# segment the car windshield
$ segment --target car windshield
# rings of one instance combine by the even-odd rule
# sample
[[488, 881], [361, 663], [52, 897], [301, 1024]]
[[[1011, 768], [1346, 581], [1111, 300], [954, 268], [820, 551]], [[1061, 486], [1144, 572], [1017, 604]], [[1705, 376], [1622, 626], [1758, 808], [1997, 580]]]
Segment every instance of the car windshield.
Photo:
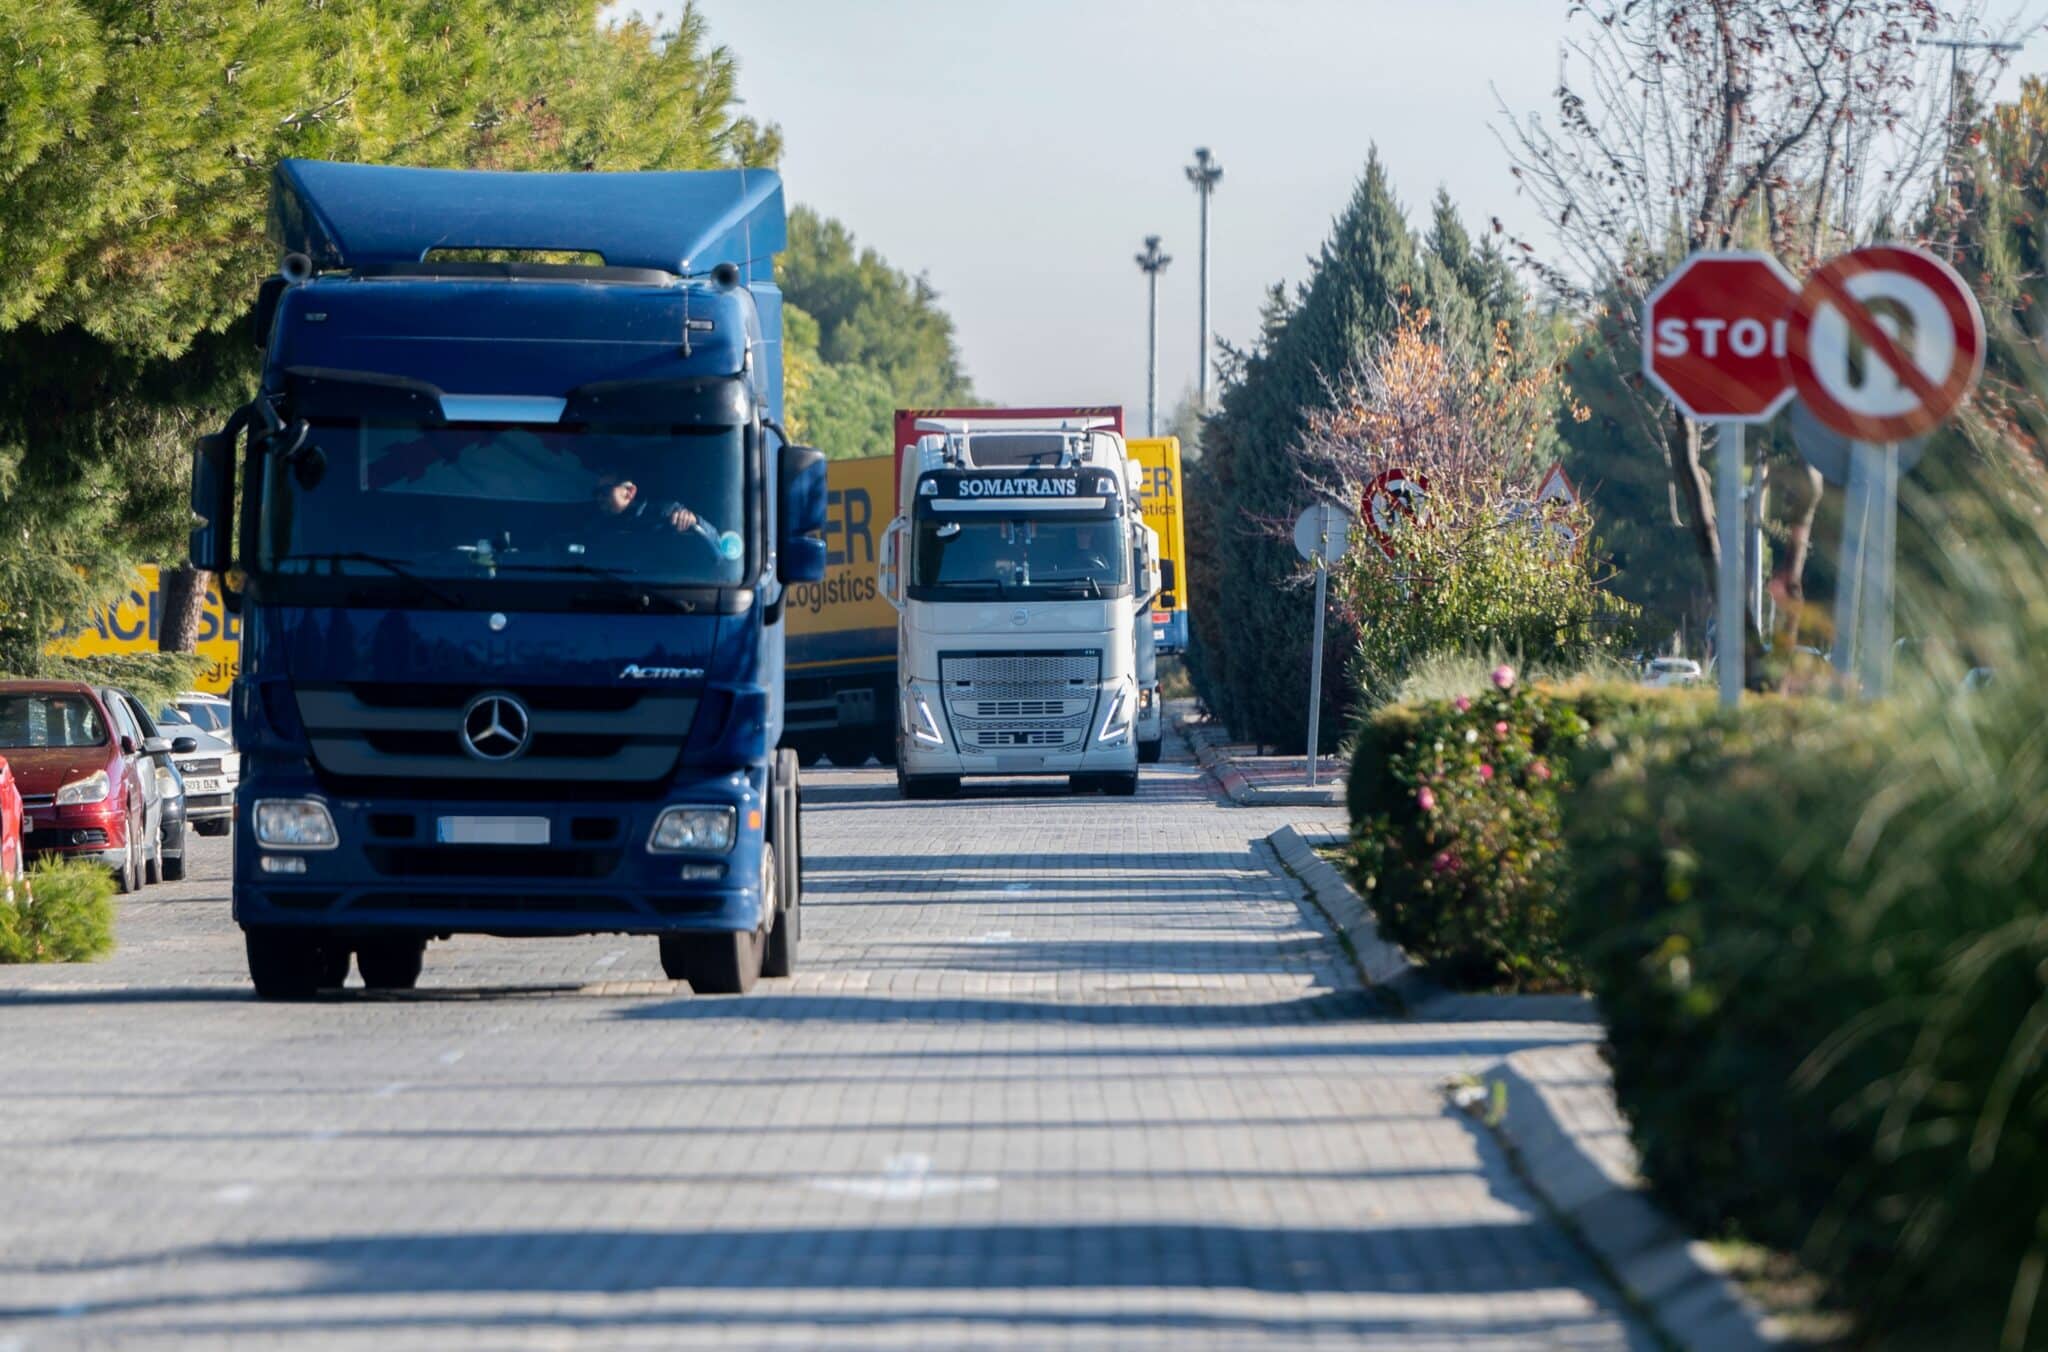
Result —
[[564, 427], [511, 424], [425, 425], [384, 420], [315, 424], [307, 446], [266, 478], [262, 559], [274, 573], [463, 579], [502, 574], [612, 574], [655, 585], [736, 585], [745, 575], [743, 435], [741, 428]]
[[226, 710], [220, 706], [201, 701], [191, 701], [173, 707], [180, 721], [190, 722], [208, 731], [219, 731], [227, 725]]
[[1079, 518], [1046, 514], [994, 518], [980, 515], [972, 519], [920, 517], [913, 547], [912, 582], [914, 596], [987, 590], [1008, 596], [1016, 593], [1099, 596], [1129, 585], [1129, 551], [1124, 542], [1121, 521], [1112, 517]]
[[85, 696], [67, 693], [0, 693], [0, 746], [9, 749], [34, 748], [64, 748], [104, 746], [108, 740], [107, 726], [96, 706]]

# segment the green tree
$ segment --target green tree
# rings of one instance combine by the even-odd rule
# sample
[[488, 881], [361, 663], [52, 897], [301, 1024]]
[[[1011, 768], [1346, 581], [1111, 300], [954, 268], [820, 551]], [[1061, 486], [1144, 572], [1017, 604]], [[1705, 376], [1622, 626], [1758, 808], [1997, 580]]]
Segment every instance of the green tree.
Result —
[[802, 206], [790, 212], [788, 247], [778, 261], [778, 276], [787, 299], [816, 319], [818, 356], [830, 366], [863, 366], [882, 376], [894, 396], [908, 406], [934, 406], [971, 399], [971, 386], [957, 350], [951, 318], [937, 305], [938, 294], [922, 276], [913, 278], [888, 265], [873, 249], [858, 249], [853, 235], [843, 224]]
[[779, 135], [734, 115], [734, 57], [708, 43], [702, 17], [687, 7], [673, 32], [600, 23], [601, 0], [398, 0], [378, 5], [317, 0], [229, 0], [141, 6], [117, 0], [0, 0], [0, 328], [0, 491], [17, 534], [0, 565], [0, 666], [34, 671], [46, 633], [122, 584], [134, 560], [180, 553], [185, 448], [196, 429], [216, 424], [253, 384], [256, 356], [242, 327], [258, 282], [273, 263], [263, 230], [270, 167], [287, 156], [448, 166], [573, 170], [692, 168], [776, 159]]
[[[1191, 576], [1210, 579], [1191, 590], [1191, 604], [1202, 603], [1207, 586], [1215, 587], [1213, 615], [1198, 621], [1189, 661], [1206, 703], [1241, 736], [1295, 749], [1305, 744], [1312, 612], [1287, 530], [1295, 515], [1314, 498], [1338, 489], [1338, 476], [1303, 450], [1312, 413], [1329, 405], [1347, 372], [1411, 314], [1422, 315], [1444, 343], [1485, 363], [1501, 327], [1514, 334], [1525, 321], [1521, 291], [1492, 247], [1475, 248], [1447, 199], [1439, 198], [1427, 242], [1412, 234], [1375, 152], [1295, 299], [1277, 289], [1269, 296], [1260, 344], [1245, 352], [1226, 351], [1221, 405], [1205, 424], [1199, 472], [1189, 473], [1190, 500], [1205, 498], [1190, 516]], [[1342, 735], [1353, 692], [1342, 677], [1351, 634], [1336, 631], [1326, 645], [1323, 724], [1329, 744]]]

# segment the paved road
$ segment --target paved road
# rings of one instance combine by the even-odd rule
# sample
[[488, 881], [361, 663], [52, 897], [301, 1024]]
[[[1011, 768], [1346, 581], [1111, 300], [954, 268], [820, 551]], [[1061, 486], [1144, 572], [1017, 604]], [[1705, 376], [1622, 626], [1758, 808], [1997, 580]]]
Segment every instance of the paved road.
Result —
[[1038, 795], [901, 804], [882, 772], [820, 771], [808, 791], [809, 895], [803, 972], [743, 1000], [696, 998], [660, 979], [651, 940], [461, 941], [432, 947], [421, 993], [293, 1006], [252, 1002], [224, 902], [225, 850], [209, 841], [189, 882], [123, 906], [118, 955], [89, 968], [0, 968], [0, 1352], [71, 1346], [1157, 1346], [1590, 1347], [1646, 1345], [1584, 1256], [1538, 1209], [1491, 1142], [1442, 1106], [1441, 1083], [1509, 1048], [1586, 1035], [1565, 1025], [1380, 1020], [1259, 840], [1285, 816], [1218, 805], [1188, 764], [1166, 764], [1132, 801]]

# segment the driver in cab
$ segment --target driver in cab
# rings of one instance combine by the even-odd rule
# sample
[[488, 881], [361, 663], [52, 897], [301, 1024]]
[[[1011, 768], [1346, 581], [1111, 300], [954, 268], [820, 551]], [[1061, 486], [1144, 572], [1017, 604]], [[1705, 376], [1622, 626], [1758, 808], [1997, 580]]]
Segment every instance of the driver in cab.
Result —
[[608, 474], [600, 479], [597, 492], [597, 524], [605, 533], [679, 533], [694, 530], [700, 518], [681, 502], [669, 501], [658, 506], [641, 498], [638, 486], [632, 479]]

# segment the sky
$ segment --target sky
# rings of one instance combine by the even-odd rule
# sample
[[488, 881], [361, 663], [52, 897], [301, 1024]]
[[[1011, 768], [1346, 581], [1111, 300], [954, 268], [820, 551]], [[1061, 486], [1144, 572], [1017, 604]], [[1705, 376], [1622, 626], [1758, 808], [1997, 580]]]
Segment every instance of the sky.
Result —
[[[1225, 169], [1211, 206], [1211, 329], [1231, 343], [1250, 342], [1267, 287], [1300, 282], [1376, 145], [1412, 221], [1424, 221], [1437, 189], [1447, 189], [1476, 235], [1498, 215], [1511, 231], [1543, 239], [1544, 224], [1515, 188], [1497, 132], [1513, 114], [1550, 113], [1565, 0], [697, 0], [712, 40], [735, 52], [746, 111], [782, 127], [789, 198], [837, 217], [898, 269], [928, 277], [955, 321], [966, 364], [983, 401], [1022, 404], [1121, 402], [1139, 433], [1145, 416], [1146, 285], [1133, 257], [1152, 233], [1172, 257], [1159, 286], [1160, 423], [1196, 380], [1199, 204], [1183, 168], [1207, 145]], [[680, 4], [630, 0], [617, 8], [672, 20]]]

